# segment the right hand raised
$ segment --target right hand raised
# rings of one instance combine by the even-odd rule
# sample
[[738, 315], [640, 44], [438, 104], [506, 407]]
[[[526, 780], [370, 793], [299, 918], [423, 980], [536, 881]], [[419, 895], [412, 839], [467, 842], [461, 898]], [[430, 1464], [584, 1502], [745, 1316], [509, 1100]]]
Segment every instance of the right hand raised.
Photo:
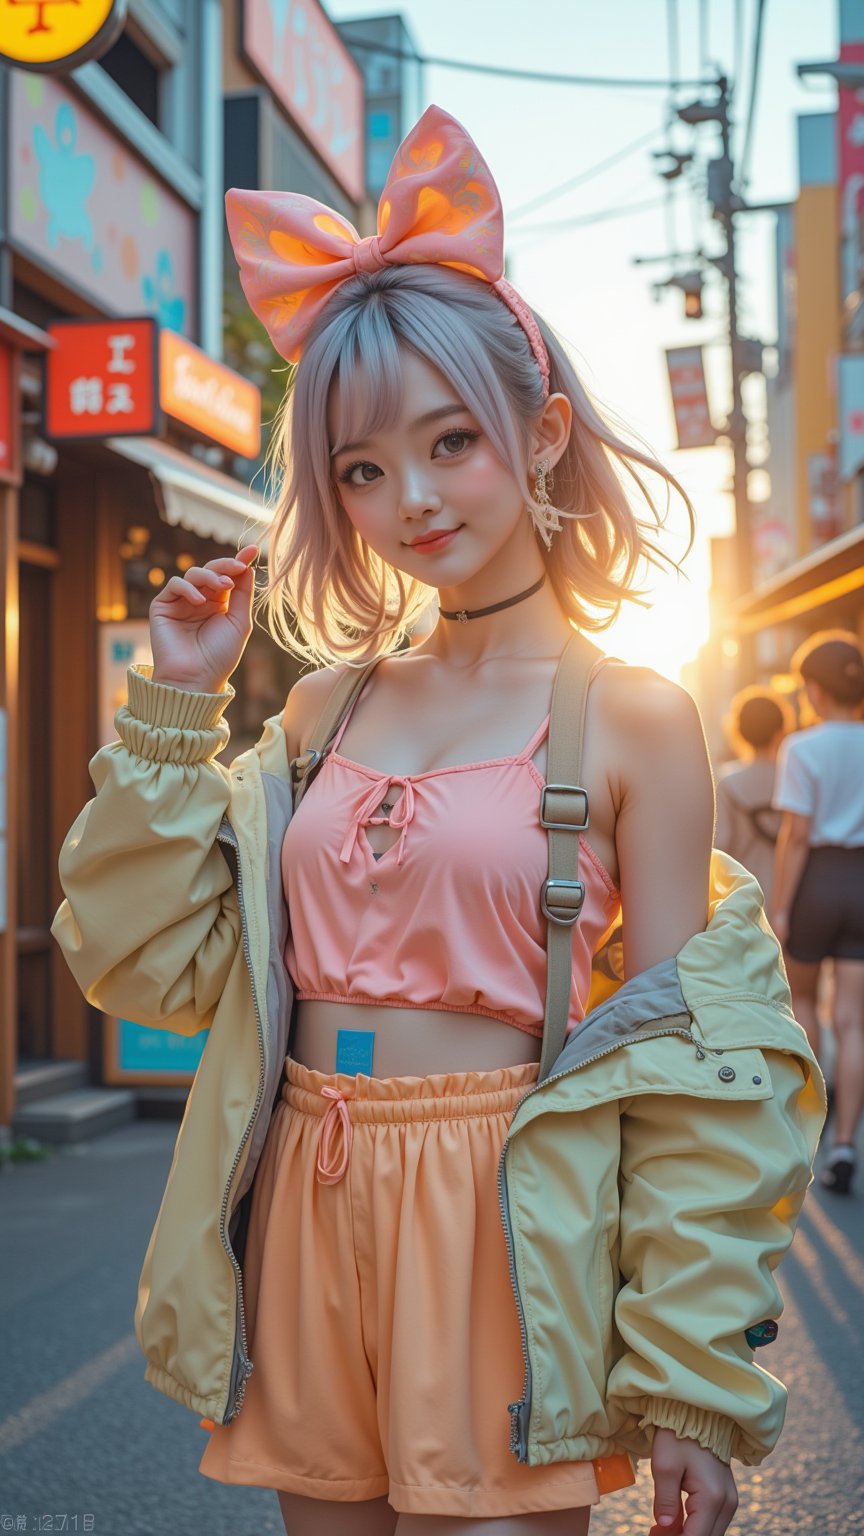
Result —
[[252, 629], [251, 610], [254, 587], [253, 563], [258, 553], [257, 545], [247, 545], [235, 556], [218, 557], [202, 567], [192, 566], [183, 577], [174, 575], [152, 601], [149, 611], [150, 636], [153, 661], [153, 680], [201, 692], [221, 692], [240, 661]]

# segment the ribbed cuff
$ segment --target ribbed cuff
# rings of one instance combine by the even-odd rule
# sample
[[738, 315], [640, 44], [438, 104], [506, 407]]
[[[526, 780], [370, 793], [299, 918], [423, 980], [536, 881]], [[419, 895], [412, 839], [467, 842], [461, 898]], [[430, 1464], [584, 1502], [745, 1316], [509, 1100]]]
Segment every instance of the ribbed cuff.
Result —
[[229, 724], [220, 717], [235, 693], [231, 687], [219, 695], [188, 691], [169, 685], [152, 683], [150, 666], [134, 665], [127, 669], [128, 703], [121, 706], [114, 716], [114, 726], [120, 739], [133, 756], [154, 762], [190, 765], [209, 763], [226, 746], [230, 738]]
[[127, 670], [128, 698], [128, 712], [137, 720], [156, 727], [207, 730], [218, 724], [225, 709], [235, 696], [235, 690], [228, 684], [225, 692], [217, 693], [194, 692], [152, 681], [153, 666], [148, 664], [133, 664]]
[[727, 1464], [731, 1462], [733, 1445], [738, 1434], [738, 1426], [734, 1421], [723, 1415], [680, 1402], [661, 1398], [649, 1398], [639, 1428], [667, 1428], [672, 1430], [678, 1439], [692, 1439]]

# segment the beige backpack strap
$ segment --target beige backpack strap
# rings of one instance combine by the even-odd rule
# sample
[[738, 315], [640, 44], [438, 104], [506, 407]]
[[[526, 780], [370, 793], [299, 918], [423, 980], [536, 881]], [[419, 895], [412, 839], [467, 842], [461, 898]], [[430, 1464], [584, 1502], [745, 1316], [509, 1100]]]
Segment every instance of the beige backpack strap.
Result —
[[579, 834], [589, 827], [588, 795], [580, 783], [585, 716], [588, 690], [593, 673], [608, 657], [578, 632], [566, 645], [558, 666], [553, 687], [547, 757], [546, 783], [541, 793], [540, 822], [548, 831], [549, 874], [541, 889], [541, 908], [547, 919], [547, 989], [540, 1080], [547, 1075], [563, 1047], [569, 1015], [572, 968], [573, 931], [581, 912], [585, 891], [579, 876]]
[[348, 668], [337, 680], [315, 725], [309, 736], [309, 744], [300, 755], [291, 762], [291, 773], [294, 786], [294, 811], [298, 807], [341, 724], [343, 719], [374, 669], [381, 657], [377, 657], [361, 668]]

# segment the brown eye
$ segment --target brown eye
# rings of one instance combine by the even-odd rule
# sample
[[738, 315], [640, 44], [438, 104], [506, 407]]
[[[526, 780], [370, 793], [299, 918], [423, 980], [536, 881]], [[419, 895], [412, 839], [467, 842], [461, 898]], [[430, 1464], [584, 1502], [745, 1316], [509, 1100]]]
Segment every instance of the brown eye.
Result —
[[440, 457], [455, 456], [466, 448], [468, 444], [479, 437], [479, 432], [462, 429], [454, 429], [442, 435], [437, 441], [435, 445], [436, 450], [443, 445], [445, 450], [442, 455], [432, 455]]
[[359, 488], [372, 483], [381, 473], [377, 466], [367, 461], [359, 461], [348, 466], [338, 476], [339, 482]]

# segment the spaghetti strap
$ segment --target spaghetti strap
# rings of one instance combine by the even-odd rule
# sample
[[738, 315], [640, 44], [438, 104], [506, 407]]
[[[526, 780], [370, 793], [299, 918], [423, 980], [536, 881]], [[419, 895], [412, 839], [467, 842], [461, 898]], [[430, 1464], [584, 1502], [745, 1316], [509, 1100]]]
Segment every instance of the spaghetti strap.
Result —
[[610, 654], [605, 654], [597, 658], [592, 667], [589, 677], [589, 686], [599, 672], [608, 664], [614, 662], [620, 662], [620, 659]]
[[[547, 737], [551, 721], [551, 710], [540, 725], [522, 752], [515, 757], [513, 761], [521, 764], [530, 760], [541, 743]], [[607, 664], [618, 659], [609, 655], [601, 655], [595, 662], [591, 670], [589, 681], [589, 686], [599, 671]]]
[[512, 761], [518, 763], [524, 763], [530, 760], [548, 733], [551, 717], [551, 713], [546, 716], [525, 747]]

